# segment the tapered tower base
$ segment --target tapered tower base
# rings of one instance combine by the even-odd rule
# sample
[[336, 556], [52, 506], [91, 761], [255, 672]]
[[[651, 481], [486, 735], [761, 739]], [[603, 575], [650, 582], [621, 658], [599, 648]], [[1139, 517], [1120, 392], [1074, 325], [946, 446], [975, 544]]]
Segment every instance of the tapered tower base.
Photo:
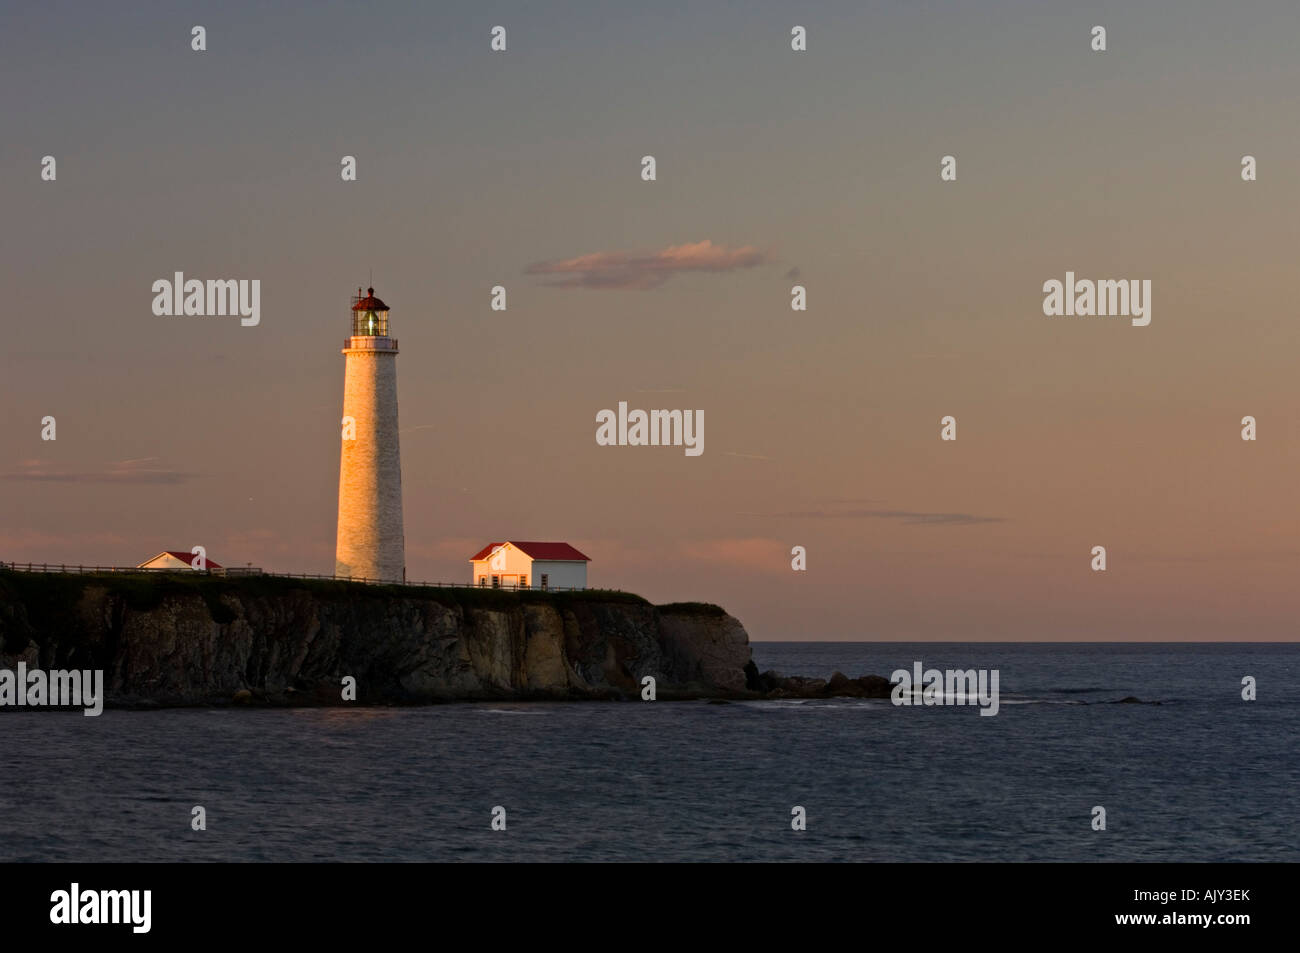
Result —
[[[356, 318], [358, 305], [354, 305], [354, 333], [360, 324], [363, 333], [349, 338], [342, 352], [345, 356], [344, 416], [340, 471], [335, 576], [380, 581], [405, 581], [405, 567], [396, 371], [397, 341], [387, 336], [387, 309], [371, 294], [361, 301], [362, 315]], [[383, 309], [382, 327], [374, 322], [375, 305]], [[367, 326], [382, 333], [364, 333]]]

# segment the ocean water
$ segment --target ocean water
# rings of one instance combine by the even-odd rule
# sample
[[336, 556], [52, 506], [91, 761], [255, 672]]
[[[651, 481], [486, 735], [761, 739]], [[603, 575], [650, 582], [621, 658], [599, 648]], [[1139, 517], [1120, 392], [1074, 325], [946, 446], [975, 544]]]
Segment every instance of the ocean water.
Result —
[[[106, 711], [99, 719], [58, 712], [6, 711], [0, 719], [0, 861], [562, 861], [660, 861], [1300, 861], [1300, 700], [1300, 644], [1051, 644], [755, 643], [756, 664], [788, 674], [890, 674], [895, 668], [997, 668], [1002, 704], [997, 717], [980, 716], [976, 707], [896, 707], [886, 700], [472, 704], [370, 709]], [[1241, 678], [1258, 680], [1258, 701], [1241, 701]], [[191, 831], [191, 808], [206, 808], [207, 830]], [[1105, 807], [1107, 830], [1091, 830], [1093, 806]], [[795, 805], [806, 809], [807, 831], [790, 829]], [[506, 830], [490, 829], [495, 806], [505, 807]], [[1110, 704], [1130, 694], [1161, 705]]]

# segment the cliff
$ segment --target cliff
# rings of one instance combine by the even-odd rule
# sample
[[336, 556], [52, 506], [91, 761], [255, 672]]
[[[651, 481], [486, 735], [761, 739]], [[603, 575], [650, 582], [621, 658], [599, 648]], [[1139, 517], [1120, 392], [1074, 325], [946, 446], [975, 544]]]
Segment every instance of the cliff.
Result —
[[639, 698], [642, 676], [654, 676], [659, 698], [746, 696], [757, 684], [747, 634], [739, 622], [714, 605], [686, 604], [655, 606], [635, 595], [596, 591], [565, 593], [387, 586], [264, 577], [223, 578], [195, 575], [45, 575], [0, 570], [0, 668], [13, 668], [20, 661], [41, 669], [103, 669], [109, 705], [182, 705], [253, 701], [277, 704], [340, 704], [343, 677], [356, 678], [356, 703], [418, 703], [449, 700]]

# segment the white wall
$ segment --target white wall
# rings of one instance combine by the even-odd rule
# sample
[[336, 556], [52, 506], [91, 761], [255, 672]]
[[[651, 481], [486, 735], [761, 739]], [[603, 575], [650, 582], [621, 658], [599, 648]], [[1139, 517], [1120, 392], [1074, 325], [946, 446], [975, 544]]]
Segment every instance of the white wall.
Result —
[[527, 576], [529, 587], [534, 586], [532, 559], [512, 544], [507, 543], [498, 555], [503, 555], [504, 559], [498, 563], [500, 568], [493, 568], [493, 558], [491, 554], [484, 560], [472, 561], [472, 571], [471, 582], [476, 585], [480, 576], [488, 576], [487, 586], [491, 587], [491, 576], [517, 575], [522, 574]]
[[587, 563], [580, 561], [538, 561], [533, 562], [531, 586], [540, 588], [542, 574], [549, 574], [548, 584], [550, 588], [587, 588]]

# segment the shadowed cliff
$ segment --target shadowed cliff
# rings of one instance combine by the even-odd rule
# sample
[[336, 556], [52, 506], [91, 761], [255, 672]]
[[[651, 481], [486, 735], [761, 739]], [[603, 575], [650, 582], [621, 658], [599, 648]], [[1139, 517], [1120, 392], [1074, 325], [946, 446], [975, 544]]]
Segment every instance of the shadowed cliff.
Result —
[[0, 570], [0, 667], [103, 669], [110, 705], [191, 705], [249, 701], [279, 704], [342, 704], [343, 677], [355, 677], [357, 703], [416, 703], [453, 700], [525, 698], [573, 699], [639, 697], [643, 676], [654, 676], [659, 698], [746, 697], [757, 685], [747, 634], [739, 622], [716, 606], [693, 604], [655, 606], [637, 596], [616, 592], [554, 592], [388, 586], [268, 577], [219, 578], [195, 574], [38, 574]]

